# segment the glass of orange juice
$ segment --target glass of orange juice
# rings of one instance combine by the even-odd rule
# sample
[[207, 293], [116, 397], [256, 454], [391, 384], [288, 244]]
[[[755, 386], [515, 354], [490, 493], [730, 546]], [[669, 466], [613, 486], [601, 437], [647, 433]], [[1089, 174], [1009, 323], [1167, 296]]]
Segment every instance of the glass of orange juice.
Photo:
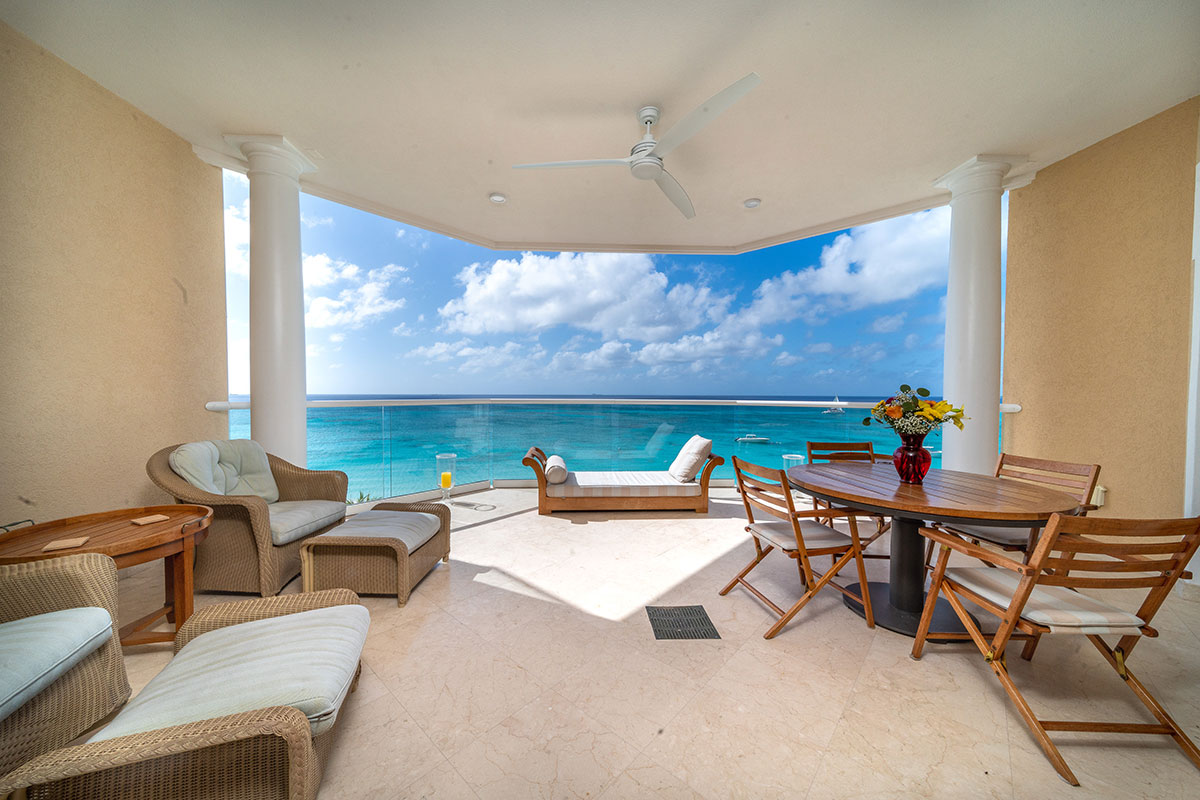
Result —
[[454, 474], [456, 463], [456, 454], [452, 453], [442, 453], [436, 455], [436, 473], [438, 480], [438, 484], [441, 490], [443, 502], [448, 501], [450, 495], [450, 491], [454, 484]]

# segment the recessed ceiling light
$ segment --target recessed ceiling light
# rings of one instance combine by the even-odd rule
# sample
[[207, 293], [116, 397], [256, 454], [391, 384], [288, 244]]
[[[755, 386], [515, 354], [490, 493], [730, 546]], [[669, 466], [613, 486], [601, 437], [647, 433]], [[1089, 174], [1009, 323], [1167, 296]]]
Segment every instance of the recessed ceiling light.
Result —
[[744, 206], [751, 209], [759, 207], [763, 201], [759, 198], [749, 198], [744, 201]]
[[503, 194], [498, 192], [494, 192], [489, 195], [489, 200], [493, 203], [499, 205], [506, 203], [508, 198]]

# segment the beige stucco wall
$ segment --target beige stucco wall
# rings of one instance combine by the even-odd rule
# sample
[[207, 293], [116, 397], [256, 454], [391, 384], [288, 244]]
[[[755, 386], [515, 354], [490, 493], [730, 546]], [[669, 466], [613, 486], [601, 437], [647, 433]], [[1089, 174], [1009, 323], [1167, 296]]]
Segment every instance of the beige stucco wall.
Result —
[[0, 399], [0, 524], [28, 517], [37, 520], [167, 500], [147, 480], [143, 464], [154, 450], [174, 442], [225, 435], [226, 416], [204, 411], [203, 402], [227, 396], [221, 171], [198, 160], [182, 139], [5, 25], [0, 23]]
[[1200, 98], [1194, 98], [1041, 170], [1031, 185], [1010, 193], [1004, 355], [1004, 401], [1022, 404], [1022, 412], [1004, 417], [1004, 450], [1031, 456], [1102, 464], [1100, 484], [1110, 489], [1103, 513], [1110, 516], [1177, 516], [1183, 513], [1192, 276], [1191, 253]]

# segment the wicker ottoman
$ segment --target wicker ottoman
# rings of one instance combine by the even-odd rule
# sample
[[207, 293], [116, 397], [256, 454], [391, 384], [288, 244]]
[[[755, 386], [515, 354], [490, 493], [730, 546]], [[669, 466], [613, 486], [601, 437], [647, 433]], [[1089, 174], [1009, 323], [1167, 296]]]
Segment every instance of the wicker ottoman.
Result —
[[[383, 502], [375, 505], [369, 510], [353, 516], [327, 533], [307, 539], [299, 550], [303, 590], [307, 592], [330, 588], [346, 588], [361, 594], [396, 594], [399, 606], [405, 605], [413, 587], [428, 573], [439, 560], [448, 561], [450, 546], [450, 509], [439, 503], [399, 503]], [[437, 527], [434, 531], [431, 516], [436, 517]]]

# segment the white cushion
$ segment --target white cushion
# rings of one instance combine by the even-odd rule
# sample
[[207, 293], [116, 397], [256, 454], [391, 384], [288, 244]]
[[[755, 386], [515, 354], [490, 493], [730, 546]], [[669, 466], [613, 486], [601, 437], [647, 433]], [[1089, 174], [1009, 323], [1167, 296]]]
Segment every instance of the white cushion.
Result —
[[439, 530], [442, 521], [436, 515], [422, 512], [413, 512], [378, 510], [368, 510], [352, 516], [344, 523], [331, 531], [314, 539], [322, 541], [329, 537], [361, 537], [394, 539], [402, 541], [410, 554], [430, 540]]
[[677, 496], [698, 496], [702, 493], [697, 482], [681, 482], [667, 472], [622, 471], [618, 472], [570, 472], [563, 483], [547, 486], [546, 495], [552, 497], [654, 497]]
[[243, 439], [194, 442], [182, 445], [168, 455], [168, 462], [174, 472], [197, 488], [212, 494], [229, 495], [257, 495], [270, 504], [276, 502], [280, 496], [265, 451], [258, 442]]
[[323, 500], [279, 501], [268, 506], [272, 543], [278, 546], [289, 543], [345, 518], [347, 508], [344, 502]]
[[697, 476], [712, 450], [712, 441], [695, 434], [683, 447], [667, 471], [680, 482], [692, 481]]
[[[848, 549], [853, 545], [850, 536], [811, 519], [798, 519], [805, 548], [817, 549], [831, 547], [844, 547]], [[757, 521], [747, 526], [753, 532], [783, 550], [794, 551], [798, 548], [792, 524], [782, 520], [772, 520], [770, 521]]]
[[330, 728], [354, 678], [369, 624], [367, 608], [353, 603], [238, 624], [207, 632], [188, 643], [109, 723], [88, 741], [97, 741], [274, 706], [294, 706], [309, 718], [313, 737]]
[[113, 633], [111, 616], [105, 609], [97, 607], [77, 607], [31, 616], [0, 624], [0, 720], [6, 718], [110, 639]]
[[[1097, 634], [1104, 633], [1137, 634], [1144, 621], [1132, 613], [1068, 588], [1059, 586], [1035, 586], [1021, 614], [1022, 618], [1050, 628], [1052, 632], [1060, 633]], [[1021, 578], [1020, 574], [1007, 569], [980, 567], [976, 568], [952, 568], [945, 570], [947, 578], [1003, 608], [1009, 607]]]
[[1026, 546], [1030, 538], [1030, 527], [1010, 527], [974, 525], [946, 524], [947, 528], [984, 541], [1004, 546]]
[[568, 474], [568, 470], [562, 457], [557, 455], [552, 455], [547, 458], [545, 472], [547, 482], [551, 484], [562, 484], [566, 479]]

